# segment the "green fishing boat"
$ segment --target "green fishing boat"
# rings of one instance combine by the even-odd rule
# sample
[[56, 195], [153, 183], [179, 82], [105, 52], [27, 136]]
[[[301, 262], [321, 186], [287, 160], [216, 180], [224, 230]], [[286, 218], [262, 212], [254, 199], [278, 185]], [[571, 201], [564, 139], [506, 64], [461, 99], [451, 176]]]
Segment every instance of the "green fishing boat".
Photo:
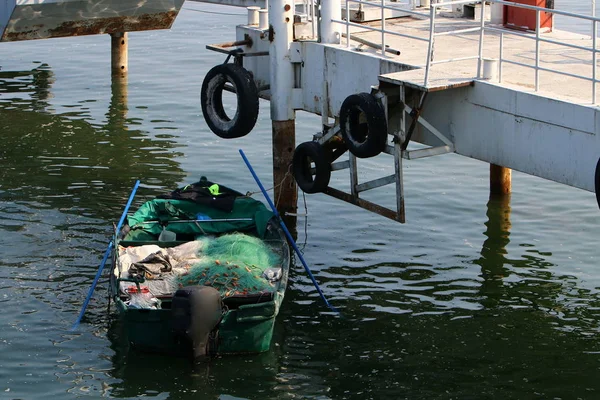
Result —
[[131, 346], [142, 350], [192, 356], [199, 359], [216, 355], [265, 352], [269, 349], [275, 321], [286, 290], [290, 261], [290, 254], [285, 235], [273, 213], [262, 203], [234, 190], [207, 180], [204, 176], [200, 181], [144, 203], [137, 211], [127, 217], [127, 222], [116, 236], [110, 283], [111, 296], [123, 320], [127, 339]]

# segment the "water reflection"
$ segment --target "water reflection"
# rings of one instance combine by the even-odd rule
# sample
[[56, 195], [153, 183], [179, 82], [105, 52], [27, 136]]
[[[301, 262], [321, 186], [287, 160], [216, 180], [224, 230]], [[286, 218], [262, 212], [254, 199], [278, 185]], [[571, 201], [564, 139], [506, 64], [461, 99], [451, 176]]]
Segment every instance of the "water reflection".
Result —
[[185, 399], [210, 398], [227, 398], [231, 396], [247, 398], [251, 386], [253, 395], [248, 398], [275, 398], [273, 390], [278, 384], [277, 374], [278, 370], [278, 363], [281, 353], [277, 335], [274, 336], [272, 350], [264, 354], [240, 356], [226, 356], [213, 359], [210, 363], [193, 365], [190, 359], [165, 355], [145, 353], [129, 349], [125, 338], [123, 324], [116, 318], [111, 322], [108, 334], [114, 354], [112, 358], [113, 368], [110, 375], [120, 381], [113, 384], [110, 391], [111, 398], [131, 398], [145, 396], [154, 396], [160, 393], [169, 393], [170, 398]]
[[510, 204], [511, 194], [504, 195], [491, 195], [487, 205], [487, 214], [488, 219], [485, 224], [487, 228], [484, 234], [486, 237], [481, 249], [481, 257], [473, 262], [481, 267], [482, 282], [480, 292], [484, 297], [482, 301], [486, 307], [493, 307], [497, 305], [502, 296], [503, 279], [509, 275], [509, 271], [506, 265], [509, 261], [506, 257], [507, 253], [506, 247], [510, 242], [510, 234], [511, 224], [510, 217], [511, 211]]
[[41, 64], [29, 71], [0, 71], [0, 105], [5, 104], [6, 100], [7, 94], [11, 94], [10, 100], [7, 108], [11, 109], [14, 107], [9, 103], [16, 103], [17, 106], [26, 106], [28, 97], [29, 101], [30, 109], [34, 111], [44, 111], [48, 105], [47, 101], [50, 97], [50, 89], [55, 80], [53, 72], [47, 64]]
[[140, 122], [127, 119], [126, 86], [116, 82], [113, 86], [113, 92], [104, 123], [95, 122], [84, 107], [59, 115], [51, 114], [49, 101], [54, 80], [52, 71], [46, 64], [29, 71], [0, 71], [0, 129], [3, 139], [0, 143], [0, 155], [5, 167], [0, 172], [2, 184], [0, 198], [5, 201], [36, 200], [59, 210], [72, 209], [83, 209], [91, 216], [103, 214], [104, 208], [120, 208], [127, 196], [135, 179], [142, 179], [144, 183], [153, 187], [172, 188], [183, 179], [184, 173], [175, 158], [183, 154], [175, 149], [181, 146], [172, 140], [153, 140], [149, 133], [132, 127]]

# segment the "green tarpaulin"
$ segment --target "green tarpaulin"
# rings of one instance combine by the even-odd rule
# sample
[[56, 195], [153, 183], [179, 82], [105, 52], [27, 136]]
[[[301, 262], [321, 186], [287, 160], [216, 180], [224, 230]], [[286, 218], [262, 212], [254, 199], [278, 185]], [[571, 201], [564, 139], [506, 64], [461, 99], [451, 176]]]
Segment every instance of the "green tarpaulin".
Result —
[[[255, 229], [259, 237], [263, 238], [269, 219], [273, 217], [273, 213], [262, 203], [249, 197], [242, 196], [235, 199], [231, 213], [203, 204], [199, 204], [189, 200], [163, 199], [155, 199], [147, 202], [141, 206], [133, 216], [128, 217], [128, 222], [132, 230], [125, 240], [146, 239], [148, 234], [158, 237], [165, 226], [168, 231], [178, 234], [219, 234], [238, 231], [250, 231]], [[212, 222], [210, 220], [223, 220]]]

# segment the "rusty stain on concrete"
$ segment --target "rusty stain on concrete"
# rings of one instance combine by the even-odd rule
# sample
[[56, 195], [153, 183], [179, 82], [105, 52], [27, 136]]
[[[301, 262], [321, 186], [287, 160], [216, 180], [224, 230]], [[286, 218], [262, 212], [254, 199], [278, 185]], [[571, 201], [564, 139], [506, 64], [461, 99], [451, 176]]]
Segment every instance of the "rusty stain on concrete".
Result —
[[51, 27], [45, 28], [44, 24], [37, 24], [25, 27], [26, 30], [13, 31], [8, 26], [1, 39], [3, 41], [16, 41], [60, 37], [89, 35], [94, 34], [111, 33], [135, 31], [161, 29], [167, 29], [171, 27], [177, 15], [177, 11], [168, 11], [164, 12], [151, 14], [143, 14], [135, 17], [129, 16], [121, 16], [106, 18], [93, 18], [84, 20], [70, 21], [66, 21], [55, 27]]

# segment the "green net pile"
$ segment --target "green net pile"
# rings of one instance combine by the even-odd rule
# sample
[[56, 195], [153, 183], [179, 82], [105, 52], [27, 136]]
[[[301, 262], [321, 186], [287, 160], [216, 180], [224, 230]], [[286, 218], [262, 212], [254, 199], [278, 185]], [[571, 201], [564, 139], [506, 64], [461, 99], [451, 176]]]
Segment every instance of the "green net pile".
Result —
[[179, 286], [205, 285], [211, 286], [220, 291], [222, 297], [227, 297], [267, 291], [272, 291], [272, 284], [262, 276], [266, 269], [278, 265], [281, 261], [278, 255], [273, 252], [266, 244], [256, 237], [238, 233], [234, 233], [214, 238], [207, 238], [201, 239], [205, 242], [202, 253], [202, 261], [192, 265], [188, 273], [177, 278]]

